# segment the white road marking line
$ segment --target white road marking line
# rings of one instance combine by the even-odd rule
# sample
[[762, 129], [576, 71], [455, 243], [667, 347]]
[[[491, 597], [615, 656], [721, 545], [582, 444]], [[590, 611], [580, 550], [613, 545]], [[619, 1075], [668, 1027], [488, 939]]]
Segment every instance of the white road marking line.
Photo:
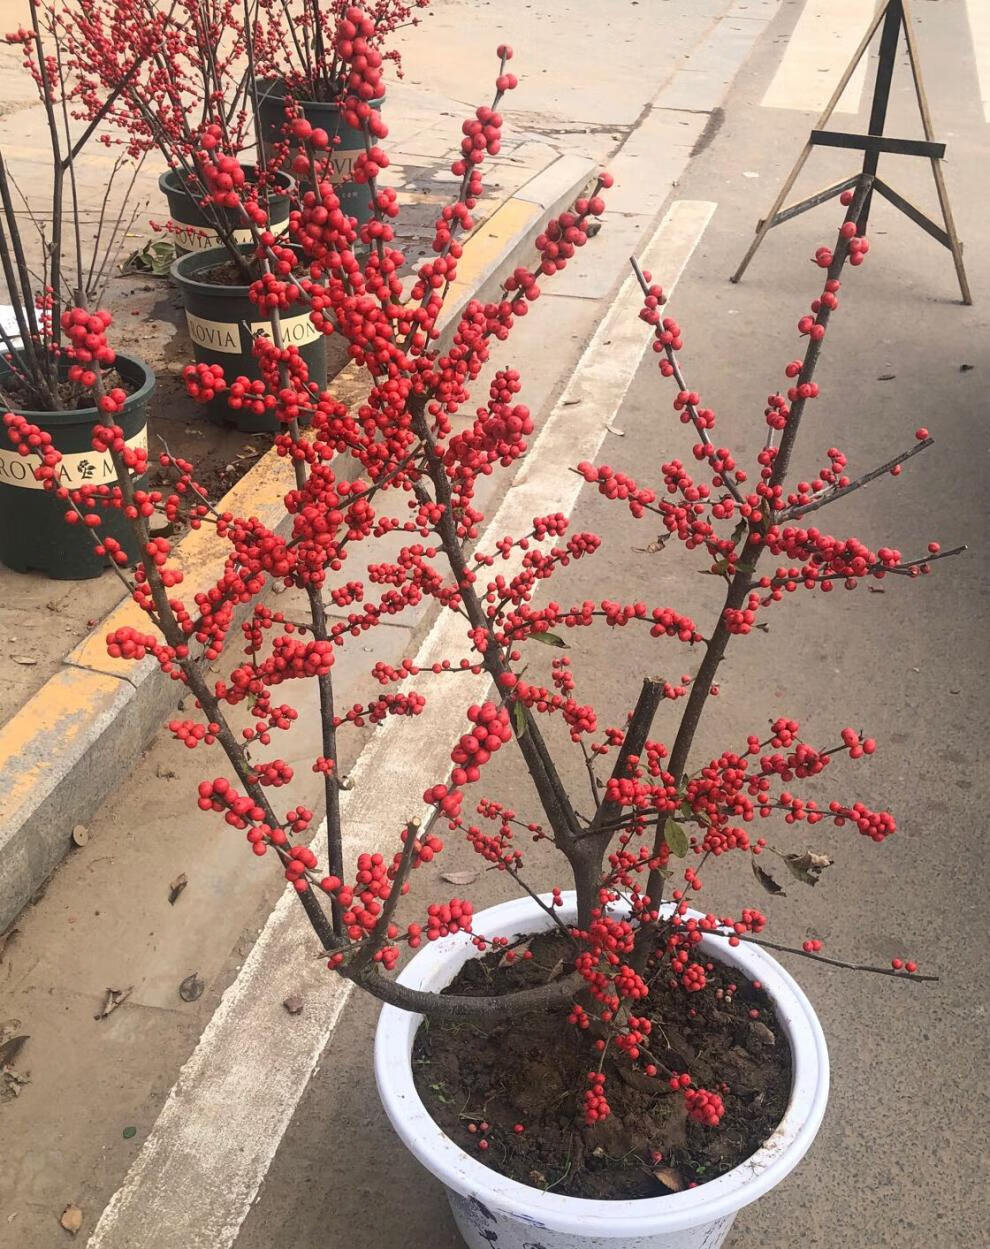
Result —
[[[230, 1249], [352, 989], [314, 957], [314, 937], [294, 895], [287, 890], [279, 900], [233, 985], [229, 988], [182, 1071], [125, 1181], [106, 1207], [87, 1245], [92, 1249]], [[567, 468], [597, 454], [651, 339], [638, 315], [642, 296], [631, 274], [583, 353], [566, 391], [548, 418], [478, 546], [487, 551], [505, 534], [526, 531], [535, 514], [572, 511], [584, 481]], [[406, 818], [422, 809], [422, 789], [448, 774], [450, 744], [461, 728], [460, 709], [488, 688], [487, 678], [466, 678], [472, 689], [459, 689], [454, 716], [443, 679], [420, 677], [415, 685], [428, 696], [424, 712], [414, 719], [391, 719], [376, 730], [352, 772], [355, 787], [344, 794], [348, 863], [360, 849], [390, 851]], [[716, 209], [713, 202], [678, 201], [672, 205], [639, 259], [668, 292], [674, 288]], [[424, 668], [440, 658], [468, 653], [464, 621], [445, 611], [428, 634], [415, 661]], [[291, 993], [302, 993], [306, 1009], [287, 1025], [282, 1001]], [[325, 833], [321, 828], [312, 845], [321, 858]], [[513, 575], [510, 560], [498, 570]]]
[[990, 0], [966, 0], [966, 5], [973, 47], [973, 51], [985, 120], [990, 123]]
[[[822, 112], [867, 28], [876, 8], [875, 0], [807, 0], [771, 82], [761, 102], [763, 107]], [[835, 112], [857, 114], [860, 108], [868, 59], [868, 52], [861, 60], [837, 105]], [[987, 0], [969, 0], [973, 5], [984, 6]]]

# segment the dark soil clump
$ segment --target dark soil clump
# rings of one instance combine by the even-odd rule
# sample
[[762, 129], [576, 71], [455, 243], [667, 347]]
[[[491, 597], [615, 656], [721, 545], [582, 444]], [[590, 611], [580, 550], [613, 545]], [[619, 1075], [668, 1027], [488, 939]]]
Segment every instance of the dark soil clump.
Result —
[[[71, 382], [64, 379], [57, 382], [56, 387], [57, 406], [49, 409], [29, 378], [10, 373], [3, 378], [0, 388], [0, 395], [11, 411], [49, 411], [69, 412], [94, 408], [93, 392], [77, 382]], [[120, 387], [129, 396], [136, 388], [134, 384], [120, 375], [115, 369], [104, 375], [104, 384], [107, 391]]]
[[[654, 1197], [714, 1179], [743, 1162], [764, 1144], [782, 1120], [790, 1097], [792, 1060], [787, 1039], [766, 993], [729, 966], [711, 960], [705, 989], [690, 993], [656, 983], [647, 1002], [637, 1004], [636, 1013], [653, 1021], [649, 1053], [672, 1072], [690, 1071], [695, 1086], [720, 1092], [727, 1111], [717, 1128], [700, 1125], [687, 1117], [683, 1095], [669, 1090], [666, 1071], [652, 1078], [609, 1045], [603, 1067], [611, 1115], [592, 1126], [584, 1122], [582, 1097], [589, 1072], [598, 1066], [593, 1033], [568, 1024], [564, 1014], [533, 1015], [488, 1026], [431, 1021], [420, 1026], [412, 1055], [416, 1089], [433, 1118], [453, 1141], [494, 1170], [529, 1186], [575, 1197], [623, 1200]], [[557, 933], [538, 936], [529, 943], [532, 959], [505, 964], [504, 951], [469, 960], [447, 991], [460, 994], [499, 995], [548, 982], [574, 954], [566, 939]]]

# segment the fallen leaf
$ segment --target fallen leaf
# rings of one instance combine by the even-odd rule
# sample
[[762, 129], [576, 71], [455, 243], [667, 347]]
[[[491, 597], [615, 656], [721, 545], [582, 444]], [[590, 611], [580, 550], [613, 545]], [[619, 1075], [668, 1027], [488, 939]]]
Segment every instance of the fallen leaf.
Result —
[[475, 870], [467, 870], [463, 871], [452, 871], [441, 873], [441, 879], [448, 883], [456, 885], [467, 885], [472, 883], [478, 879], [479, 872]]
[[781, 895], [786, 896], [783, 887], [766, 871], [757, 864], [755, 858], [751, 858], [751, 865], [753, 873], [763, 888], [769, 893], [773, 895]]
[[768, 847], [784, 861], [791, 872], [799, 881], [813, 886], [818, 882], [824, 869], [832, 865], [833, 859], [825, 854], [821, 854], [808, 850], [802, 854], [790, 853], [783, 853], [770, 847]]
[[37, 664], [38, 660], [35, 658], [23, 656], [12, 656], [13, 662], [23, 666], [32, 666]]
[[776, 1037], [769, 1027], [758, 1020], [750, 1022], [749, 1028], [749, 1032], [760, 1041], [765, 1044], [772, 1047], [776, 1046]]
[[167, 276], [176, 253], [173, 241], [169, 239], [150, 240], [141, 248], [134, 251], [119, 265], [121, 274], [148, 273], [157, 277]]
[[132, 1139], [136, 1134], [137, 1130], [136, 1126], [128, 1126], [123, 1129], [122, 1135], [124, 1139]]
[[204, 991], [205, 987], [205, 982], [195, 972], [184, 978], [179, 987], [179, 995], [185, 1002], [192, 1002], [198, 999]]
[[683, 1191], [685, 1187], [684, 1182], [680, 1174], [674, 1168], [668, 1167], [663, 1167], [654, 1170], [654, 1175], [660, 1182], [673, 1192], [678, 1192]]
[[185, 874], [182, 873], [170, 883], [168, 899], [170, 905], [174, 905], [188, 884], [188, 880]]
[[77, 847], [83, 847], [88, 843], [89, 837], [88, 828], [84, 825], [78, 824], [73, 827], [71, 836], [74, 843]]
[[896, 378], [896, 374], [891, 373], [878, 376], [877, 380], [882, 382], [887, 381], [893, 380]]
[[156, 774], [159, 778], [166, 779], [175, 779], [178, 773], [160, 763], [156, 767]]
[[108, 987], [106, 991], [106, 999], [100, 1012], [93, 1019], [100, 1020], [106, 1017], [120, 1006], [130, 995], [133, 990], [133, 985], [123, 990]]
[[607, 424], [605, 428], [608, 432], [621, 437], [625, 437], [625, 432], [617, 428], [611, 424]]
[[74, 1236], [79, 1232], [82, 1226], [83, 1218], [83, 1211], [77, 1206], [70, 1203], [65, 1207], [59, 1220], [62, 1227]]
[[12, 1067], [17, 1056], [24, 1047], [25, 1043], [31, 1039], [28, 1035], [14, 1036], [0, 1046], [0, 1067]]
[[304, 1004], [302, 996], [298, 994], [292, 994], [283, 1001], [283, 1005], [286, 1011], [291, 1015], [297, 1015], [302, 1012]]
[[973, 370], [976, 367], [973, 365], [964, 363], [959, 366], [959, 371], [964, 372]]

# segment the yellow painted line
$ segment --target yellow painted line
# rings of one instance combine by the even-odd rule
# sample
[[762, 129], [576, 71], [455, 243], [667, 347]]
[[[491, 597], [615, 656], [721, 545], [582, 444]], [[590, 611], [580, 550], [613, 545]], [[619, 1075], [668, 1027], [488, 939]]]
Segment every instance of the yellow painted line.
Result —
[[[875, 0], [807, 0], [772, 80], [761, 102], [763, 107], [819, 112], [825, 107], [867, 29], [876, 9]], [[835, 112], [857, 114], [860, 110], [868, 58], [868, 53], [861, 60], [837, 105]], [[986, 5], [990, 0], [973, 0], [978, 5]]]
[[966, 0], [966, 4], [981, 99], [985, 120], [990, 123], [990, 0]]
[[57, 754], [70, 755], [77, 746], [82, 746], [95, 717], [111, 709], [120, 692], [120, 682], [113, 677], [68, 666], [55, 674], [0, 730], [0, 776], [4, 777], [0, 795], [0, 826], [11, 819], [15, 812], [44, 789], [51, 775], [52, 757]]
[[473, 285], [478, 276], [490, 265], [498, 260], [504, 251], [506, 240], [529, 227], [544, 213], [538, 205], [512, 197], [508, 200], [477, 228], [470, 238], [458, 267], [457, 285], [463, 287]]

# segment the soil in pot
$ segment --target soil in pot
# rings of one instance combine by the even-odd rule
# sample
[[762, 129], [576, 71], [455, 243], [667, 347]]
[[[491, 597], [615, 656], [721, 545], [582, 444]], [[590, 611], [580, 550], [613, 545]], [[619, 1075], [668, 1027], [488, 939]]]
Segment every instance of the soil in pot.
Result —
[[[38, 410], [38, 396], [33, 386], [24, 379], [12, 373], [3, 378], [0, 388], [0, 398], [12, 411], [29, 410]], [[91, 408], [93, 404], [92, 392], [79, 383], [61, 379], [55, 384], [56, 411], [70, 412]], [[104, 384], [107, 391], [120, 387], [128, 396], [138, 390], [138, 384], [114, 370], [104, 373]]]
[[[791, 1053], [768, 994], [729, 966], [710, 960], [706, 988], [691, 993], [655, 985], [647, 1002], [636, 1005], [637, 1014], [652, 1019], [650, 1054], [671, 1071], [691, 1071], [695, 1086], [720, 1091], [727, 1111], [716, 1129], [687, 1118], [683, 1096], [668, 1089], [666, 1072], [650, 1078], [610, 1045], [602, 1065], [611, 1115], [592, 1126], [584, 1123], [582, 1100], [588, 1073], [599, 1065], [591, 1033], [580, 1031], [561, 1014], [536, 1014], [487, 1026], [426, 1020], [418, 1031], [413, 1053], [413, 1074], [422, 1102], [447, 1136], [478, 1160], [520, 1183], [568, 1196], [599, 1200], [652, 1198], [716, 1178], [742, 1163], [765, 1143], [785, 1115], [791, 1092]], [[532, 958], [506, 963], [504, 950], [468, 961], [446, 991], [459, 994], [498, 995], [545, 983], [574, 953], [564, 937], [552, 932], [527, 942]]]

